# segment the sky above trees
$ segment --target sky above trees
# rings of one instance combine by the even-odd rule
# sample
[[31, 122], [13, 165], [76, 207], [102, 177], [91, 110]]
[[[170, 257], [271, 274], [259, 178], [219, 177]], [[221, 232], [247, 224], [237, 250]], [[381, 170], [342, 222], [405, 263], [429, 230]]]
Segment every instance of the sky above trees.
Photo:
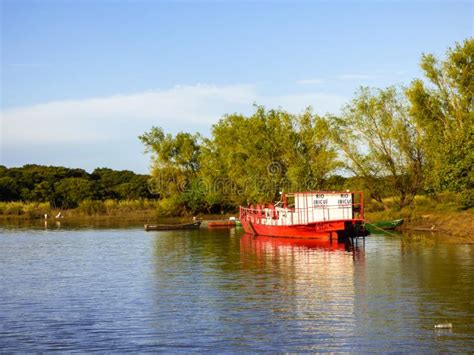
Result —
[[0, 165], [15, 166], [31, 163], [82, 167], [90, 171], [102, 166], [148, 173], [149, 162], [137, 137], [154, 125], [172, 133], [182, 131], [208, 133], [222, 115], [235, 112], [250, 114], [254, 103], [299, 113], [310, 104], [317, 113], [338, 113], [341, 106], [349, 101], [359, 86], [383, 87], [395, 84], [408, 85], [415, 77], [422, 77], [419, 62], [423, 52], [443, 57], [447, 47], [472, 36], [473, 4], [467, 1], [409, 2], [349, 1], [345, 2], [189, 1], [22, 1], [3, 0], [1, 4], [1, 107], [2, 113]]

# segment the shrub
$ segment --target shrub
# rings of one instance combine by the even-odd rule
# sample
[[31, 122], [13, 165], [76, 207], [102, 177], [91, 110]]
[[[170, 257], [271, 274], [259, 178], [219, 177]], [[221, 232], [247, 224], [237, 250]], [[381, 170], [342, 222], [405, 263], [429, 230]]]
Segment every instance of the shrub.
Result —
[[88, 215], [92, 215], [101, 214], [106, 212], [106, 209], [103, 202], [98, 200], [91, 200], [87, 199], [79, 203], [78, 210], [83, 213]]

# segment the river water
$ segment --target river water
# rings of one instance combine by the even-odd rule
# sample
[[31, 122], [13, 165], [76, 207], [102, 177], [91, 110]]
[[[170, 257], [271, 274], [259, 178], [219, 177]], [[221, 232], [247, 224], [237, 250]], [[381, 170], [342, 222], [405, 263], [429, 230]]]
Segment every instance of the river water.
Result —
[[[451, 245], [427, 238], [387, 235], [373, 235], [353, 245], [321, 243], [313, 241], [265, 238], [246, 235], [239, 229], [145, 232], [140, 227], [100, 228], [87, 227], [75, 228], [56, 227], [45, 229], [0, 226], [0, 352], [84, 351], [249, 352], [257, 351], [306, 352], [326, 351], [381, 352], [474, 352], [474, 245]], [[452, 329], [435, 330], [433, 325], [447, 322], [452, 323]]]

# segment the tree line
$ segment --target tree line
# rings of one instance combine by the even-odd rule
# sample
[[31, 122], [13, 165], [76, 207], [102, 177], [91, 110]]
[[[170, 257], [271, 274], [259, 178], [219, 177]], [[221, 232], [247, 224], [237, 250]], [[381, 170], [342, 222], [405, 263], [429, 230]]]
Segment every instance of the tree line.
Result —
[[117, 171], [106, 168], [97, 168], [91, 174], [82, 169], [73, 169], [62, 167], [34, 165], [27, 165], [20, 167], [8, 168], [0, 165], [0, 201], [49, 202], [52, 207], [65, 209], [77, 207], [83, 200], [128, 200], [154, 198], [148, 188], [149, 176], [136, 174], [131, 171]]
[[152, 159], [151, 184], [152, 192], [160, 196], [159, 209], [163, 214], [177, 214], [234, 210], [238, 205], [279, 199], [280, 191], [362, 189], [383, 208], [388, 209], [386, 197], [395, 197], [398, 209], [412, 205], [417, 194], [434, 194], [445, 191], [454, 191], [462, 194], [464, 209], [474, 206], [474, 174], [474, 123], [473, 104], [474, 78], [473, 71], [474, 39], [470, 38], [448, 49], [444, 59], [440, 60], [429, 54], [424, 54], [420, 61], [425, 78], [413, 80], [407, 87], [394, 86], [380, 89], [362, 87], [343, 108], [340, 115], [316, 115], [310, 107], [300, 114], [291, 114], [281, 109], [269, 110], [257, 105], [254, 114], [247, 116], [235, 113], [226, 115], [213, 125], [210, 137], [184, 132], [173, 135], [165, 133], [160, 127], [154, 127], [139, 137]]

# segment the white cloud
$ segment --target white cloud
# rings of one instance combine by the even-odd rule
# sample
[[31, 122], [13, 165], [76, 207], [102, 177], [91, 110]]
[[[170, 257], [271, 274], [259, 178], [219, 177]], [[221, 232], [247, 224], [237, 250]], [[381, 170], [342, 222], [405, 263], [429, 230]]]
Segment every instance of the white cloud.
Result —
[[316, 84], [320, 84], [324, 82], [324, 80], [323, 79], [315, 78], [313, 79], [306, 79], [297, 81], [297, 84], [308, 85]]
[[194, 131], [206, 130], [226, 113], [240, 112], [246, 114], [253, 111], [252, 103], [262, 104], [272, 108], [280, 107], [291, 112], [300, 112], [310, 104], [318, 113], [337, 112], [347, 98], [340, 96], [317, 92], [270, 96], [260, 95], [255, 85], [231, 85], [223, 86], [198, 84], [191, 86], [187, 85], [177, 86], [167, 90], [156, 90], [127, 95], [118, 95], [80, 100], [68, 100], [51, 102], [27, 107], [7, 109], [2, 112], [2, 145], [18, 146], [22, 144], [26, 147], [33, 144], [52, 145], [83, 143], [96, 143], [124, 139], [124, 143], [149, 129], [153, 124], [163, 127], [165, 131], [175, 132], [179, 130]]
[[189, 125], [211, 125], [225, 112], [227, 107], [242, 108], [253, 102], [256, 98], [255, 86], [249, 85], [216, 86], [212, 85], [196, 85], [194, 86], [177, 86], [167, 90], [151, 91], [127, 95], [118, 95], [80, 100], [68, 100], [52, 102], [26, 107], [5, 110], [2, 115], [3, 129], [3, 141], [7, 143], [16, 143], [20, 141], [42, 143], [79, 141], [83, 142], [105, 140], [112, 137], [124, 125], [139, 125], [148, 128], [153, 124], [171, 128]]

